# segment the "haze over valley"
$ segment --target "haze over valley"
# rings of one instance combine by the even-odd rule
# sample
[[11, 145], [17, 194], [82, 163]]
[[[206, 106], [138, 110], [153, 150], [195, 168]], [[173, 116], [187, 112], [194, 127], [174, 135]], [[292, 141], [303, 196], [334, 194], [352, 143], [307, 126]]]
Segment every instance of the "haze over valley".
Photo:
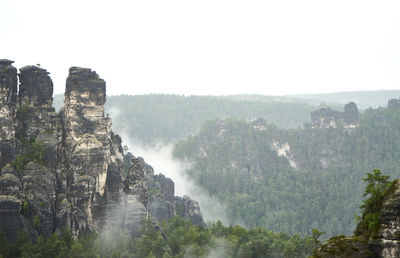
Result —
[[119, 257], [158, 258], [265, 258], [400, 257], [400, 22], [400, 1], [345, 0], [329, 1], [314, 0], [250, 1], [238, 0], [102, 1], [1, 0], [0, 6], [0, 258], [28, 257], [69, 258]]

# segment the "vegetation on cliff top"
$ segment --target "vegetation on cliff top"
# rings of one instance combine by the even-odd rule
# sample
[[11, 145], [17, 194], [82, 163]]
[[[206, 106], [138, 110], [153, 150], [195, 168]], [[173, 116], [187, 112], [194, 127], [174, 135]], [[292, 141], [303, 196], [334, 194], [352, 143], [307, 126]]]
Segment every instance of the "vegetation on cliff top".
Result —
[[317, 258], [338, 257], [374, 257], [368, 245], [369, 240], [375, 237], [380, 228], [381, 222], [381, 211], [384, 200], [393, 192], [398, 182], [398, 179], [390, 181], [390, 176], [383, 175], [379, 169], [375, 169], [371, 172], [366, 173], [367, 176], [362, 179], [367, 185], [363, 196], [368, 196], [360, 207], [362, 210], [362, 216], [358, 218], [359, 222], [354, 232], [354, 236], [347, 237], [343, 235], [333, 237], [326, 241], [319, 249], [315, 249], [313, 257]]
[[[193, 167], [186, 172], [190, 178], [207, 190], [210, 195], [215, 196], [227, 205], [229, 218], [232, 223], [243, 222], [249, 227], [259, 226], [285, 232], [307, 234], [312, 227], [326, 232], [326, 237], [342, 234], [350, 235], [355, 227], [354, 214], [358, 213], [364, 186], [362, 180], [364, 173], [377, 167], [397, 178], [400, 174], [400, 113], [398, 108], [390, 108], [368, 109], [362, 114], [359, 127], [353, 129], [337, 128], [311, 128], [284, 130], [270, 124], [262, 130], [258, 130], [244, 121], [236, 120], [226, 120], [223, 126], [216, 120], [205, 123], [198, 134], [176, 144], [174, 154], [177, 159], [192, 161]], [[279, 149], [287, 158], [278, 155], [275, 149]]]

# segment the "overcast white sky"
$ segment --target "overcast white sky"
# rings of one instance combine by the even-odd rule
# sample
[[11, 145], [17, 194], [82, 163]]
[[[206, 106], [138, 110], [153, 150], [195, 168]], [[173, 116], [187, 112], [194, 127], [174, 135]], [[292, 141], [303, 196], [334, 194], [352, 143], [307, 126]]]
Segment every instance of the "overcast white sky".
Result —
[[287, 0], [266, 1], [204, 0], [199, 1], [181, 0], [144, 0], [140, 1], [38, 0], [0, 0], [0, 57], [15, 60], [15, 67], [39, 63], [50, 72], [54, 82], [56, 93], [63, 93], [65, 86], [65, 80], [70, 66], [92, 67], [107, 83], [107, 95], [124, 94], [164, 93], [212, 95], [250, 93], [273, 95], [305, 93], [316, 93], [357, 90], [400, 89], [400, 1], [337, 0], [333, 1], [317, 0], [313, 1]]

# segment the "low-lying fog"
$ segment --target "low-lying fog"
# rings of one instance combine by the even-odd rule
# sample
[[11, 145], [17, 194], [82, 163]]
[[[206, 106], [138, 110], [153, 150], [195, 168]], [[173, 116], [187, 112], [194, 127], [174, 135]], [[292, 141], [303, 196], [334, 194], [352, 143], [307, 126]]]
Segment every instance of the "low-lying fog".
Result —
[[173, 159], [172, 154], [173, 145], [171, 144], [166, 145], [158, 144], [153, 147], [146, 147], [130, 138], [126, 133], [121, 133], [122, 144], [128, 146], [129, 150], [133, 155], [143, 157], [146, 163], [152, 166], [156, 174], [162, 173], [173, 180], [175, 184], [175, 195], [180, 196], [187, 195], [199, 202], [202, 214], [206, 222], [214, 222], [219, 220], [225, 224], [230, 224], [229, 220], [227, 219], [226, 206], [217, 199], [209, 195], [206, 190], [203, 189], [199, 186], [194, 184], [194, 182], [185, 176], [184, 171], [192, 166], [188, 163], [182, 162]]

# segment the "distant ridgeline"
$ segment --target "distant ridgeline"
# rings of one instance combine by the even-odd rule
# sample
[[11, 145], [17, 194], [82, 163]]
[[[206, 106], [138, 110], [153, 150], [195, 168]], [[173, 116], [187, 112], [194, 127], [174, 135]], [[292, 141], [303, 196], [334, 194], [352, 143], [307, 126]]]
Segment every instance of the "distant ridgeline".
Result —
[[[204, 224], [198, 203], [188, 197], [174, 197], [174, 184], [172, 180], [161, 175], [154, 175], [153, 169], [142, 160], [130, 154], [124, 158], [120, 137], [111, 131], [111, 119], [104, 116], [104, 106], [106, 98], [106, 83], [95, 72], [85, 68], [71, 67], [67, 78], [64, 105], [60, 112], [56, 113], [52, 105], [53, 84], [46, 70], [36, 66], [28, 66], [21, 68], [18, 75], [12, 61], [2, 59], [0, 65], [0, 230], [4, 232], [9, 240], [15, 240], [18, 232], [25, 229], [33, 240], [41, 236], [47, 237], [64, 229], [70, 230], [74, 236], [89, 231], [98, 231], [107, 226], [118, 226], [131, 235], [138, 234], [143, 218], [152, 218], [157, 221], [169, 218], [177, 214], [189, 219], [196, 225]], [[130, 169], [124, 170], [124, 163]]]
[[396, 178], [400, 176], [400, 99], [390, 100], [387, 108], [367, 109], [360, 115], [354, 101], [345, 105], [344, 112], [333, 111], [327, 107], [311, 113], [311, 123], [301, 129], [281, 129], [262, 118], [257, 119], [250, 123], [243, 120], [213, 120], [205, 123], [198, 134], [177, 143], [174, 149], [174, 158], [192, 162], [193, 167], [186, 172], [189, 176], [215, 196], [227, 204], [229, 216], [232, 222], [243, 223], [248, 227], [261, 226], [277, 231], [309, 233], [311, 228], [317, 228], [327, 233], [327, 237], [340, 234], [350, 234], [355, 226], [354, 214], [358, 213], [364, 187], [362, 180], [366, 172], [376, 168]]
[[[285, 96], [240, 95], [224, 96], [186, 96], [162, 94], [108, 96], [105, 109], [113, 120], [113, 130], [118, 133], [124, 133], [142, 144], [149, 145], [162, 142], [167, 143], [175, 141], [197, 133], [205, 121], [215, 119], [225, 119], [229, 118], [251, 120], [261, 117], [281, 128], [299, 128], [309, 121], [309, 115], [312, 111], [329, 106], [333, 111], [342, 109], [344, 104], [353, 99], [361, 110], [371, 107], [385, 106], [388, 99], [400, 95], [400, 91], [366, 91], [362, 92], [349, 92], [311, 95]], [[54, 95], [54, 105], [58, 111], [62, 106], [64, 95]], [[343, 103], [346, 99], [350, 100]]]

